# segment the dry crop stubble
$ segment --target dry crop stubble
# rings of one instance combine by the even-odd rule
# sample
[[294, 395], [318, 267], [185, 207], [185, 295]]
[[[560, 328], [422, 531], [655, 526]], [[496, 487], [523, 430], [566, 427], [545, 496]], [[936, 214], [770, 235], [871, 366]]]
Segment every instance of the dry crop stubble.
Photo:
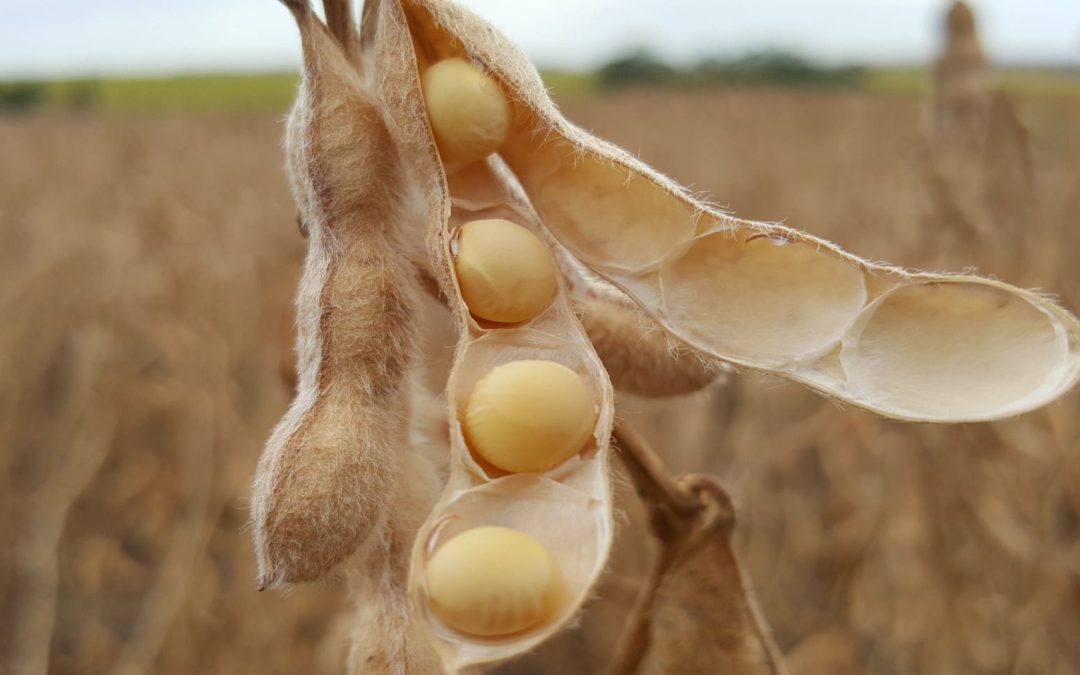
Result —
[[[852, 431], [851, 418], [872, 419], [853, 410], [841, 413], [805, 391], [739, 375], [743, 403], [729, 404], [731, 422], [695, 433], [690, 427], [715, 423], [687, 409], [714, 409], [707, 399], [650, 403], [624, 398], [624, 408], [664, 450], [680, 450], [668, 459], [677, 470], [719, 471], [753, 518], [742, 518], [737, 538], [758, 586], [782, 646], [788, 650], [806, 636], [823, 636], [799, 650], [804, 663], [816, 644], [854, 643], [867, 672], [915, 672], [914, 660], [939, 673], [963, 657], [974, 672], [994, 672], [972, 665], [973, 635], [1005, 636], [1005, 658], [1066, 672], [1078, 662], [1066, 639], [1076, 610], [1067, 563], [1077, 540], [1068, 515], [1078, 513], [1073, 399], [1055, 408], [1056, 426], [1040, 415], [1002, 424], [999, 436], [959, 429], [956, 439], [910, 440], [917, 427], [886, 424], [861, 440]], [[201, 317], [223, 312], [205, 334], [224, 343], [235, 376], [217, 370], [189, 386], [229, 389], [250, 432], [212, 450], [230, 456], [235, 470], [218, 474], [220, 489], [230, 494], [228, 515], [215, 526], [207, 561], [190, 570], [194, 580], [157, 655], [158, 672], [189, 672], [195, 662], [209, 671], [252, 663], [269, 672], [310, 668], [321, 643], [335, 640], [323, 629], [342, 591], [312, 586], [287, 597], [252, 593], [250, 544], [235, 535], [244, 517], [243, 496], [261, 434], [285, 401], [275, 386], [276, 350], [264, 346], [259, 322], [225, 320], [244, 306], [271, 316], [289, 291], [263, 295], [279, 279], [290, 285], [300, 241], [277, 162], [278, 125], [273, 118], [132, 120], [49, 118], [5, 121], [3, 143], [10, 156], [25, 157], [17, 172], [4, 174], [8, 253], [8, 307], [14, 316], [34, 317], [30, 309], [82, 286], [85, 298], [117, 296], [87, 271], [113, 266], [125, 286], [135, 278], [129, 255], [152, 249], [154, 238], [134, 238], [153, 213], [161, 233], [188, 231], [191, 265], [170, 267], [188, 248], [162, 250], [153, 265], [185, 271], [144, 277], [159, 300], [117, 307], [107, 321], [128, 325], [146, 315], [192, 323], [183, 306]], [[779, 139], [797, 161], [773, 169], [757, 159], [740, 167], [767, 186], [800, 179], [803, 193], [829, 194], [832, 178], [812, 172], [817, 143], [850, 144], [859, 157], [900, 153], [892, 171], [917, 177], [918, 163], [901, 149], [918, 123], [916, 102], [741, 93], [697, 95], [637, 92], [606, 99], [568, 101], [568, 114], [658, 163], [669, 148], [707, 134], [717, 118], [729, 126], [752, 119], [773, 119], [792, 133]], [[141, 578], [158, 570], [156, 557], [132, 559], [126, 522], [153, 508], [169, 512], [191, 485], [164, 499], [153, 488], [131, 494], [159, 442], [146, 443], [129, 433], [116, 436], [107, 463], [90, 483], [60, 540], [59, 620], [50, 653], [57, 673], [107, 668], [124, 642], [126, 613], [149, 601]], [[1080, 196], [1075, 189], [1077, 130], [1032, 128], [1046, 226], [1033, 245], [1048, 261], [1064, 255], [1069, 209]], [[613, 581], [587, 613], [583, 625], [528, 659], [505, 666], [513, 672], [544, 672], [602, 662], [633, 595]], [[794, 217], [858, 250], [870, 250], [885, 236], [844, 211], [836, 213], [817, 199], [791, 205]], [[34, 344], [75, 322], [38, 313], [22, 332], [5, 332], [6, 344], [23, 359], [4, 363], [31, 379], [30, 363], [54, 363], [57, 374], [68, 367]], [[16, 422], [43, 414], [42, 399], [8, 388], [6, 458], [15, 460], [33, 447], [15, 442]], [[682, 110], [684, 114], [645, 138], [615, 114], [624, 104], [636, 110]], [[1020, 562], [980, 532], [988, 525], [1013, 522], [1028, 534], [1028, 562]], [[80, 222], [96, 222], [103, 237], [122, 245], [101, 248], [94, 264], [70, 266], [70, 282], [60, 283], [71, 251], [88, 243]], [[718, 193], [728, 182], [725, 164], [694, 176], [695, 163], [671, 156], [665, 170]], [[992, 519], [969, 520], [969, 510], [935, 506], [959, 488], [996, 499]], [[891, 200], [891, 189], [860, 177], [855, 165], [837, 165], [854, 201]], [[202, 239], [217, 238], [220, 262], [259, 283], [215, 282]], [[926, 538], [963, 542], [968, 552], [947, 567], [924, 548]], [[205, 147], [221, 147], [237, 171], [204, 182]], [[877, 622], [872, 633], [850, 618], [849, 603], [857, 599], [860, 616], [895, 614], [901, 586], [904, 622]], [[799, 106], [830, 121], [824, 142], [801, 135]], [[771, 203], [755, 201], [756, 188], [736, 180], [732, 199], [765, 216]], [[1067, 117], [1062, 102], [1022, 100], [1031, 118]], [[86, 186], [62, 199], [44, 199], [45, 175]], [[140, 390], [85, 401], [86, 409], [105, 416]], [[844, 135], [844, 127], [858, 129], [867, 116], [896, 132], [882, 137]], [[632, 568], [645, 542], [625, 534], [630, 553], [614, 555], [616, 569]], [[1060, 281], [1040, 283], [1075, 298], [1074, 266], [1061, 265]], [[975, 613], [992, 578], [1000, 611]], [[44, 497], [13, 490], [6, 501], [22, 510]], [[133, 407], [132, 420], [146, 415], [147, 434], [167, 418]], [[1038, 282], [1051, 268], [1016, 270], [1016, 278]], [[945, 629], [953, 616], [965, 618], [967, 637]], [[147, 543], [165, 539], [171, 529], [152, 527], [143, 536]], [[953, 266], [976, 259], [993, 264], [976, 246]], [[709, 441], [668, 443], [676, 433], [692, 438], [699, 433]], [[973, 468], [993, 481], [977, 487], [970, 477]], [[195, 422], [178, 408], [167, 408], [183, 425]], [[101, 613], [125, 596], [130, 609]], [[900, 226], [896, 213], [885, 213], [882, 227]], [[762, 130], [749, 138], [758, 147], [772, 138]], [[331, 673], [341, 657], [330, 651], [324, 664]], [[934, 250], [904, 254], [914, 264]], [[905, 627], [916, 620], [928, 627], [917, 634]], [[131, 176], [124, 187], [110, 186], [116, 176]], [[125, 348], [119, 365], [140, 353]], [[623, 509], [637, 509], [635, 498], [627, 495]], [[930, 483], [912, 468], [928, 466]], [[947, 568], [962, 575], [946, 584]], [[994, 617], [1017, 616], [1005, 627]]]
[[[4, 156], [21, 160], [3, 164], [3, 305], [13, 320], [4, 332], [4, 462], [6, 486], [3, 530], [15, 556], [4, 555], [4, 626], [4, 652], [11, 672], [135, 672], [239, 668], [246, 660], [266, 654], [298, 669], [316, 660], [317, 643], [274, 650], [268, 638], [284, 624], [265, 618], [277, 608], [290, 607], [287, 625], [329, 628], [334, 596], [314, 588], [308, 597], [278, 598], [252, 595], [250, 547], [234, 548], [233, 538], [247, 519], [244, 490], [265, 431], [286, 400], [276, 374], [267, 369], [278, 353], [264, 339], [273, 326], [278, 302], [264, 293], [287, 293], [280, 271], [293, 267], [299, 250], [292, 231], [265, 226], [293, 210], [287, 199], [267, 199], [262, 191], [284, 189], [272, 140], [279, 127], [271, 119], [103, 119], [91, 116], [2, 119]], [[267, 153], [260, 153], [258, 137], [272, 141]], [[212, 175], [204, 169], [208, 161], [221, 168]]]

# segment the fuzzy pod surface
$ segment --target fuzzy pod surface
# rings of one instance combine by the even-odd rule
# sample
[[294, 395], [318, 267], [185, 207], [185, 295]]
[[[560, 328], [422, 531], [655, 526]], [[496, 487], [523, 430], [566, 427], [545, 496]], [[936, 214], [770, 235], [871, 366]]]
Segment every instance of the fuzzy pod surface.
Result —
[[317, 579], [355, 552], [372, 532], [380, 530], [393, 503], [394, 486], [409, 447], [410, 390], [417, 345], [417, 283], [410, 261], [391, 240], [408, 211], [402, 202], [405, 175], [382, 111], [370, 88], [325, 27], [303, 3], [290, 4], [301, 31], [305, 75], [287, 127], [287, 167], [295, 197], [309, 233], [309, 247], [297, 299], [297, 395], [270, 438], [259, 463], [253, 487], [252, 514], [261, 588]]

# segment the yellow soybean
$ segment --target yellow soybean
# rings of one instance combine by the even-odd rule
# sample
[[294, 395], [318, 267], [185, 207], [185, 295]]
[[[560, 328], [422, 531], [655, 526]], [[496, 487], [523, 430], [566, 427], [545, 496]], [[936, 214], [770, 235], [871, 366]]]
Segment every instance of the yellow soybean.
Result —
[[443, 160], [449, 162], [470, 162], [478, 160], [497, 150], [506, 138], [510, 123], [510, 107], [499, 85], [489, 76], [465, 60], [457, 57], [438, 62], [426, 70], [421, 77], [421, 86], [435, 140]]
[[553, 616], [558, 606], [562, 587], [561, 577], [555, 561], [545, 547], [534, 538], [520, 531], [503, 527], [478, 527], [457, 535], [438, 548], [428, 562], [426, 570], [428, 594], [432, 610], [447, 624], [457, 630], [474, 635], [487, 637], [511, 634], [537, 626]]
[[548, 247], [534, 234], [524, 227], [505, 220], [494, 219], [468, 222], [460, 229], [455, 267], [462, 295], [471, 313], [476, 317], [499, 323], [516, 323], [534, 318], [551, 304], [557, 289], [555, 261]]
[[467, 402], [462, 425], [467, 444], [479, 457], [498, 468], [510, 472], [542, 472], [561, 464], [583, 448], [593, 432], [597, 417], [591, 392], [583, 379], [574, 371], [559, 363], [539, 360], [521, 360], [507, 363], [492, 370], [476, 384]]

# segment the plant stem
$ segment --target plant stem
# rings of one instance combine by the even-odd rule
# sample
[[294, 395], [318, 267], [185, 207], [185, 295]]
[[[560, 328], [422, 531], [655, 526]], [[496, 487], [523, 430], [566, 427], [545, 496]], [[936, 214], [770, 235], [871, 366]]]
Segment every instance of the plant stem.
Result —
[[[702, 667], [738, 675], [782, 675], [787, 671], [745, 574], [741, 570], [730, 544], [735, 522], [735, 509], [729, 496], [713, 477], [700, 475], [669, 477], [661, 460], [645, 440], [623, 421], [613, 429], [621, 458], [650, 514], [650, 529], [662, 547], [619, 637], [608, 671], [609, 675], [632, 675], [640, 671], [647, 660], [665, 672], [701, 672]], [[679, 652], [688, 648], [696, 653], [687, 655], [681, 670], [668, 661], [681, 658]], [[663, 626], [654, 625], [654, 617], [660, 610], [668, 614]], [[657, 653], [650, 659], [650, 649]]]

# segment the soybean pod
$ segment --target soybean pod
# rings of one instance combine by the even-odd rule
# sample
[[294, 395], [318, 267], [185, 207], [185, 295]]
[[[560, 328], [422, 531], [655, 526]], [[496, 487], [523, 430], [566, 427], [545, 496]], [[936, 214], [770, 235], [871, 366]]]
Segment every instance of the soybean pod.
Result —
[[[303, 2], [289, 1], [305, 39], [305, 86], [289, 129], [294, 188], [312, 237], [299, 308], [301, 371], [297, 400], [269, 444], [256, 485], [256, 534], [262, 566], [276, 583], [315, 578], [354, 553], [377, 531], [393, 543], [369, 574], [393, 578], [378, 591], [408, 640], [422, 633], [443, 670], [457, 673], [508, 659], [534, 648], [572, 622], [605, 566], [613, 531], [609, 446], [615, 414], [613, 385], [648, 396], [685, 393], [706, 386], [727, 368], [752, 369], [798, 382], [828, 396], [893, 418], [942, 422], [989, 420], [1018, 414], [1050, 402], [1072, 387], [1080, 374], [1080, 326], [1071, 314], [1043, 295], [977, 276], [920, 273], [865, 260], [797, 229], [742, 219], [709, 205], [627, 153], [570, 124], [553, 105], [533, 65], [492, 26], [448, 0], [368, 0], [358, 36], [342, 7], [327, 13], [336, 41]], [[409, 413], [417, 399], [410, 385], [417, 346], [413, 316], [421, 279], [446, 303], [457, 331], [456, 357], [445, 388], [446, 467], [419, 451]], [[401, 650], [418, 673], [433, 663], [418, 646]], [[391, 500], [408, 499], [407, 518]]]

